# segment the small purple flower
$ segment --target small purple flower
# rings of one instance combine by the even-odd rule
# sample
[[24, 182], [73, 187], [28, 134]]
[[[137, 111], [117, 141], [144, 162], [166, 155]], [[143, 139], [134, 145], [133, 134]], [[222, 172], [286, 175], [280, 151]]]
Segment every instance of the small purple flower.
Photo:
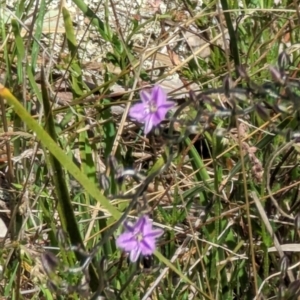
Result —
[[151, 130], [154, 127], [161, 123], [165, 118], [166, 113], [176, 104], [173, 102], [167, 101], [167, 96], [163, 89], [157, 85], [151, 89], [151, 93], [149, 93], [145, 90], [141, 91], [140, 95], [142, 103], [136, 104], [130, 108], [129, 112], [129, 116], [134, 119], [141, 123], [145, 123], [145, 127], [144, 131], [147, 135]]
[[135, 224], [132, 224], [128, 222], [125, 222], [124, 225], [126, 231], [119, 236], [116, 241], [116, 245], [120, 248], [127, 252], [130, 252], [130, 259], [132, 262], [136, 262], [141, 253], [144, 256], [153, 254], [156, 247], [155, 243], [157, 238], [163, 234], [163, 230], [159, 229], [152, 229], [152, 222], [147, 215], [143, 215], [137, 220]]

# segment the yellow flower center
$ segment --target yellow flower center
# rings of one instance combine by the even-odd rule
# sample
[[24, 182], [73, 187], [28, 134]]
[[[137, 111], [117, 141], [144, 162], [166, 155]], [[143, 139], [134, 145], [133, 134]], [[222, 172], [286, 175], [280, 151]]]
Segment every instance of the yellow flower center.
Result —
[[135, 235], [137, 241], [139, 241], [139, 242], [143, 240], [143, 237], [142, 232], [141, 234], [140, 232]]
[[157, 111], [157, 107], [155, 103], [152, 101], [150, 101], [147, 106], [146, 111], [147, 114], [151, 113], [155, 113]]

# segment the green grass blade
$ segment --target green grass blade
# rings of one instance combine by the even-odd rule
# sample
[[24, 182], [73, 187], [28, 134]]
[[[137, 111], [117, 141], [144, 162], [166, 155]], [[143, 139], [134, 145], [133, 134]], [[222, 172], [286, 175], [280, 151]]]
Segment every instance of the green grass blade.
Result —
[[18, 82], [20, 85], [23, 81], [23, 60], [25, 56], [25, 49], [24, 45], [23, 40], [20, 34], [20, 30], [19, 25], [16, 20], [12, 19], [11, 21], [13, 33], [14, 33], [16, 46], [17, 56], [17, 68], [18, 78]]
[[46, 4], [45, 0], [41, 0], [38, 12], [38, 16], [35, 22], [37, 24], [36, 25], [33, 37], [34, 36], [32, 47], [31, 50], [31, 68], [33, 75], [35, 72], [35, 70], [40, 49], [40, 48], [39, 44], [35, 41], [40, 41], [42, 34], [44, 19], [46, 12]]
[[84, 1], [80, 0], [73, 0], [73, 1], [83, 13], [85, 17], [89, 18], [91, 20], [91, 24], [99, 31], [101, 35], [106, 41], [110, 41], [111, 39], [110, 37], [111, 35], [109, 31], [109, 29], [100, 19], [86, 4]]
[[[52, 174], [52, 178], [55, 188], [55, 192], [57, 200], [57, 209], [62, 227], [64, 231], [68, 233], [71, 241], [72, 245], [79, 245], [83, 249], [85, 248], [78, 226], [73, 209], [68, 189], [66, 182], [66, 178], [61, 164], [50, 152], [49, 157], [50, 169]], [[53, 141], [57, 143], [57, 136], [53, 117], [45, 79], [44, 69], [42, 67], [41, 73], [43, 106], [44, 104], [46, 130], [49, 135]], [[95, 271], [91, 264], [90, 269], [91, 283], [91, 287], [97, 288], [97, 284], [98, 280]], [[83, 259], [82, 255], [76, 252], [78, 259]], [[72, 253], [68, 253], [69, 259], [71, 258]]]
[[45, 130], [33, 119], [11, 92], [2, 85], [0, 85], [0, 96], [6, 99], [8, 103], [12, 106], [14, 110], [27, 125], [29, 129], [30, 129], [35, 133], [37, 137], [43, 144], [57, 159], [68, 172], [89, 192], [89, 194], [102, 204], [103, 208], [107, 210], [113, 217], [115, 219], [119, 219], [120, 213], [115, 207], [111, 205], [109, 201], [99, 192], [99, 188], [84, 175], [73, 162], [64, 152], [53, 140]]

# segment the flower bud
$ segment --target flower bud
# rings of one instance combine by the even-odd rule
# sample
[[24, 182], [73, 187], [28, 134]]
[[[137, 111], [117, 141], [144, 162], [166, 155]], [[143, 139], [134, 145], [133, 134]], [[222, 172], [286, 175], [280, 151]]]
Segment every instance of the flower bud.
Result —
[[285, 254], [281, 259], [280, 264], [281, 278], [284, 278], [286, 275], [289, 265], [289, 260], [287, 256]]
[[114, 157], [116, 156], [111, 155], [108, 157], [108, 161], [110, 166], [113, 170], [116, 170], [118, 166], [118, 163], [116, 158]]
[[52, 252], [47, 251], [41, 255], [41, 262], [44, 269], [47, 275], [50, 277], [53, 272], [54, 272], [57, 267], [59, 262], [57, 258]]
[[300, 232], [300, 213], [297, 213], [296, 217], [295, 215], [295, 220], [294, 221], [295, 227], [298, 232]]
[[300, 280], [296, 280], [290, 284], [287, 291], [288, 298], [289, 296], [291, 297], [286, 299], [290, 299], [297, 299], [297, 298], [300, 294]]
[[108, 177], [107, 177], [105, 173], [100, 173], [99, 177], [99, 181], [100, 187], [104, 190], [108, 190], [110, 186], [110, 182]]
[[280, 70], [282, 71], [286, 70], [289, 66], [290, 65], [290, 61], [289, 57], [285, 51], [284, 51], [280, 53], [278, 57], [278, 65]]
[[283, 85], [284, 83], [284, 81], [282, 77], [282, 73], [275, 67], [274, 66], [270, 66], [269, 68], [272, 78], [274, 81]]
[[278, 300], [285, 299], [286, 299], [286, 288], [284, 284], [280, 284], [279, 286], [278, 293]]
[[245, 67], [241, 65], [242, 66], [238, 66], [238, 72], [241, 78], [247, 79], [248, 81], [249, 77], [248, 75]]

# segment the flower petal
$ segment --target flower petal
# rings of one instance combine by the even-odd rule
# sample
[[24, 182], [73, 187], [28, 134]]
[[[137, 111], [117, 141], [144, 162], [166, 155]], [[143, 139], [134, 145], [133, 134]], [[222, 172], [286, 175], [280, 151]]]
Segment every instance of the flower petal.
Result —
[[128, 221], [129, 222], [125, 221], [123, 225], [123, 227], [124, 227], [126, 231], [131, 232], [132, 232], [133, 234], [134, 230], [135, 225]]
[[151, 231], [149, 230], [146, 234], [145, 230], [143, 235], [144, 237], [144, 239], [151, 238], [155, 238], [153, 239], [160, 237], [162, 234], [163, 236], [164, 231], [161, 229], [151, 229]]
[[143, 236], [145, 236], [153, 231], [152, 226], [152, 222], [148, 216], [146, 215], [145, 214], [146, 221], [145, 219], [145, 223], [143, 227], [143, 233], [142, 231]]
[[141, 90], [140, 93], [141, 100], [144, 104], [150, 102], [152, 99], [152, 95], [145, 90]]
[[150, 115], [146, 116], [145, 121], [145, 126], [144, 130], [145, 134], [147, 134], [151, 131], [154, 126], [152, 118], [154, 114], [148, 114]]
[[152, 89], [151, 93], [152, 99], [156, 104], [158, 107], [166, 102], [167, 98], [167, 94], [165, 92], [159, 85], [155, 85]]
[[140, 242], [140, 249], [141, 253], [145, 256], [146, 255], [150, 255], [154, 253], [155, 249], [155, 240], [151, 238], [149, 239], [145, 239]]
[[137, 247], [138, 243], [136, 239], [132, 233], [124, 232], [126, 233], [122, 233], [116, 240], [116, 244], [118, 248], [122, 249], [127, 252], [130, 251], [136, 247]]
[[146, 215], [143, 215], [139, 218], [143, 218], [144, 222], [144, 226], [150, 224], [151, 226], [152, 222], [148, 215], [144, 214]]
[[164, 118], [160, 118], [160, 117], [157, 113], [157, 112], [153, 113], [151, 115], [151, 121], [152, 127], [154, 127], [158, 125], [162, 122]]
[[164, 232], [165, 231], [159, 228], [155, 229], [154, 230], [152, 220], [150, 219], [148, 215], [144, 215], [143, 217], [145, 221], [144, 226], [141, 228], [143, 237], [147, 237], [156, 238], [160, 237]]
[[162, 121], [164, 120], [166, 115], [170, 109], [174, 106], [174, 103], [170, 102], [167, 102], [166, 104], [157, 108], [157, 110], [155, 114], [157, 119], [160, 119]]
[[142, 103], [138, 103], [134, 105], [129, 109], [129, 113], [128, 113], [130, 117], [142, 123], [144, 123], [145, 113], [145, 105]]
[[143, 229], [145, 225], [148, 221], [148, 217], [146, 215], [142, 215], [137, 221], [134, 226], [135, 232], [143, 233], [144, 229]]
[[168, 109], [168, 110], [173, 107], [175, 106], [175, 102], [171, 101], [167, 101], [163, 103], [158, 106], [158, 109], [163, 108]]
[[131, 262], [136, 262], [141, 252], [140, 247], [138, 246], [136, 247], [130, 251], [130, 257], [129, 257]]

